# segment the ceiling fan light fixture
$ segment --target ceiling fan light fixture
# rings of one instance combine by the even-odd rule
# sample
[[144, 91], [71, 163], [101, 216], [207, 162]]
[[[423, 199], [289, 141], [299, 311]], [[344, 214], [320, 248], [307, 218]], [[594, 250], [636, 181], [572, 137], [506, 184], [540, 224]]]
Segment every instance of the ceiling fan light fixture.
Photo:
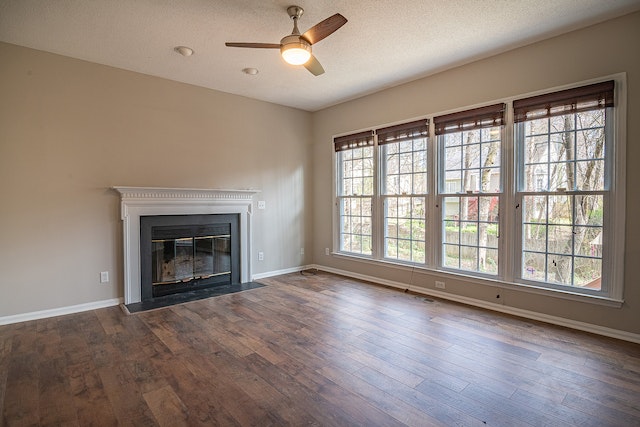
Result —
[[293, 65], [302, 65], [309, 61], [311, 54], [311, 45], [303, 39], [296, 35], [284, 37], [281, 43], [281, 54], [286, 63]]
[[282, 38], [279, 44], [273, 43], [231, 42], [225, 42], [226, 47], [269, 49], [280, 49], [281, 55], [285, 62], [292, 65], [302, 65], [311, 73], [315, 76], [319, 76], [325, 72], [323, 67], [317, 59], [312, 53], [312, 46], [332, 34], [345, 24], [348, 20], [338, 13], [337, 13], [322, 21], [310, 28], [305, 32], [301, 34], [298, 28], [298, 21], [304, 11], [300, 6], [289, 6], [287, 9], [288, 16], [293, 20], [293, 29], [291, 34]]

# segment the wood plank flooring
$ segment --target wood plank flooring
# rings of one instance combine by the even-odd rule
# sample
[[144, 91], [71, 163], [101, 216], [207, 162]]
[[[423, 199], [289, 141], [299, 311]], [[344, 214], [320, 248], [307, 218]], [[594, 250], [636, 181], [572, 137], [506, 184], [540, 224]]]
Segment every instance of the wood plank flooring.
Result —
[[330, 426], [640, 426], [640, 345], [623, 342], [394, 290], [330, 274], [304, 275], [296, 273], [262, 280], [266, 287], [128, 316], [116, 307], [0, 327], [0, 423], [5, 426], [50, 425], [268, 426], [303, 425]]

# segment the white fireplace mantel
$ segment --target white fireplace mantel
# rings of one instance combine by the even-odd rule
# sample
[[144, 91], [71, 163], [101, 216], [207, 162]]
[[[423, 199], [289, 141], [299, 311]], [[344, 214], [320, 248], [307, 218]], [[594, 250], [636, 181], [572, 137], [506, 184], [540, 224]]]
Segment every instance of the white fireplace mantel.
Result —
[[121, 199], [121, 218], [123, 222], [124, 274], [124, 303], [129, 304], [141, 301], [140, 238], [140, 216], [169, 215], [226, 214], [239, 214], [240, 224], [240, 278], [243, 283], [251, 281], [251, 239], [250, 235], [251, 229], [252, 197], [260, 190], [238, 190], [136, 187], [117, 186], [112, 188], [120, 193]]

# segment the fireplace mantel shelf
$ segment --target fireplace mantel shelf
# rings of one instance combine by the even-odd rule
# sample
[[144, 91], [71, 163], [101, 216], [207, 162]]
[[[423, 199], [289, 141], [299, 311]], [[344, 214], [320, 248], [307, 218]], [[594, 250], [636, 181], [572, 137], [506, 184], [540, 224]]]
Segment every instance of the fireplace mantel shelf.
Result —
[[120, 193], [123, 200], [151, 200], [155, 199], [170, 200], [182, 200], [186, 199], [199, 200], [216, 200], [220, 199], [225, 200], [247, 200], [261, 191], [250, 189], [240, 190], [218, 189], [177, 188], [146, 187], [114, 186], [112, 188]]
[[175, 188], [145, 187], [115, 186], [111, 188], [119, 192], [121, 199], [121, 217], [123, 221], [124, 271], [124, 294], [125, 304], [141, 302], [140, 279], [140, 217], [147, 215], [186, 215], [209, 214], [240, 214], [241, 264], [241, 279], [243, 283], [251, 280], [251, 231], [252, 197], [261, 191], [246, 189], [242, 190]]

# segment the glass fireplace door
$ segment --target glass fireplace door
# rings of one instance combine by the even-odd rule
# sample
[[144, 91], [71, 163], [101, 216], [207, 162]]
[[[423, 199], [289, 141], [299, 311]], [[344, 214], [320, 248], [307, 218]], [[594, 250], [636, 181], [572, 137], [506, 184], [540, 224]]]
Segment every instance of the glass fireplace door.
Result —
[[187, 282], [196, 279], [204, 279], [215, 276], [229, 274], [231, 273], [231, 248], [230, 235], [218, 235], [214, 236], [207, 236], [167, 239], [152, 239], [152, 282], [153, 286]]

